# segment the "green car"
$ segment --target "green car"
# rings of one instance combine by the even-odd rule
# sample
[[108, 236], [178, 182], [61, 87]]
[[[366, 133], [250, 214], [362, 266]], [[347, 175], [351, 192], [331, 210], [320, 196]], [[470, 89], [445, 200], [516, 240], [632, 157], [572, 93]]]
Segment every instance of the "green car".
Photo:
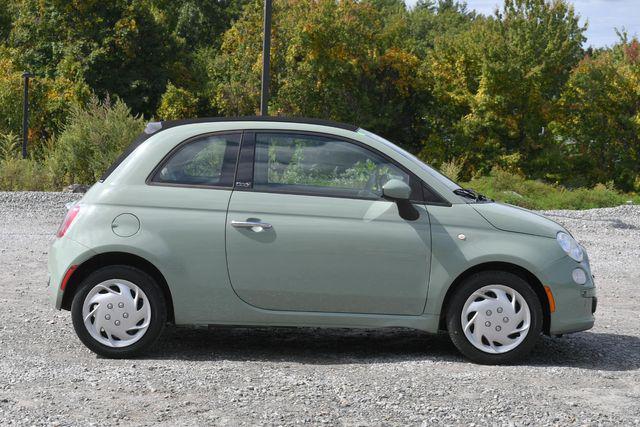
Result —
[[138, 355], [156, 340], [166, 324], [363, 328], [402, 327], [430, 332], [447, 331], [456, 347], [471, 361], [490, 364], [509, 363], [529, 353], [542, 333], [555, 335], [591, 329], [597, 301], [587, 254], [567, 230], [556, 223], [530, 211], [498, 203], [462, 187], [387, 140], [356, 126], [312, 119], [242, 118], [153, 122], [79, 202], [71, 207], [60, 227], [49, 257], [50, 293], [56, 308], [70, 310], [76, 334], [87, 347], [102, 356], [120, 358]]

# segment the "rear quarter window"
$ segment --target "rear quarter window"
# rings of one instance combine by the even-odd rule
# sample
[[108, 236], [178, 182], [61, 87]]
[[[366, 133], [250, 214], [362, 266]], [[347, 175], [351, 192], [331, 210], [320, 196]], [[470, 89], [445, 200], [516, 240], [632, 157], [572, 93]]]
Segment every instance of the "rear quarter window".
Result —
[[177, 146], [155, 169], [150, 180], [154, 184], [162, 184], [186, 186], [232, 187], [240, 141], [240, 133], [227, 133], [201, 136], [186, 141]]

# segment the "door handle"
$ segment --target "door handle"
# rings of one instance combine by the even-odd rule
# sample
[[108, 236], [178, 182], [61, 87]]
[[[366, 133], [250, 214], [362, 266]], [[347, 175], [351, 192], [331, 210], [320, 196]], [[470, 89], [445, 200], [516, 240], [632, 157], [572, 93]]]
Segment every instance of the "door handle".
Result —
[[231, 225], [235, 228], [246, 228], [252, 231], [256, 232], [260, 232], [264, 230], [271, 229], [274, 227], [271, 224], [263, 222], [255, 221], [240, 221], [232, 220]]

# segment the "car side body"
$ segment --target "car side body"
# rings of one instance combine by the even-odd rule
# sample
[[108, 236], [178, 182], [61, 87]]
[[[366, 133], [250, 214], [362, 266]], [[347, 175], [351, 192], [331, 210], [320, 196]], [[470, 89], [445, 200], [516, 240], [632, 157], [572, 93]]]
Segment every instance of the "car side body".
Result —
[[[556, 235], [565, 229], [553, 221], [526, 210], [497, 203], [486, 203], [464, 200], [410, 156], [363, 131], [324, 124], [274, 120], [239, 120], [231, 121], [205, 121], [172, 126], [152, 134], [132, 152], [102, 181], [97, 183], [82, 197], [80, 212], [62, 238], [55, 240], [49, 254], [50, 294], [57, 309], [70, 309], [75, 290], [95, 268], [112, 264], [129, 265], [145, 271], [160, 285], [167, 303], [167, 318], [178, 325], [226, 325], [337, 327], [359, 328], [406, 327], [435, 333], [446, 328], [444, 318], [452, 293], [467, 277], [482, 271], [507, 271], [524, 279], [538, 295], [544, 316], [544, 333], [555, 335], [589, 329], [594, 325], [595, 289], [587, 256], [580, 263], [570, 258], [557, 244]], [[399, 217], [399, 206], [392, 201], [256, 190], [248, 180], [239, 179], [243, 168], [252, 167], [253, 161], [243, 150], [248, 139], [272, 132], [330, 137], [365, 147], [388, 159], [419, 180], [423, 186], [438, 197], [434, 200], [411, 200], [420, 215], [415, 222]], [[238, 143], [238, 161], [232, 182], [228, 186], [180, 185], [152, 182], [151, 177], [180, 145], [204, 135], [232, 134]], [[263, 220], [274, 228], [260, 234], [232, 226], [231, 221]], [[586, 283], [579, 284], [572, 280], [572, 271], [578, 267], [586, 273]]]

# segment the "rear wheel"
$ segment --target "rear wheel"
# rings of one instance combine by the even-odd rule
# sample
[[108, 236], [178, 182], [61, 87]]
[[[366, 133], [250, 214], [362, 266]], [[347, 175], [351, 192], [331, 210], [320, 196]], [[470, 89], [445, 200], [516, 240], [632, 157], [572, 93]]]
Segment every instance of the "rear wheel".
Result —
[[543, 316], [541, 304], [536, 294], [528, 283], [520, 277], [512, 273], [497, 271], [488, 271], [475, 274], [464, 281], [454, 294], [448, 306], [446, 317], [448, 331], [453, 342], [463, 355], [475, 362], [485, 364], [500, 364], [514, 362], [529, 353], [536, 343], [542, 330]]
[[162, 331], [166, 320], [166, 305], [163, 294], [155, 281], [145, 272], [129, 266], [118, 265], [104, 267], [89, 275], [81, 284], [73, 299], [71, 310], [74, 328], [79, 338], [89, 349], [102, 356], [112, 358], [125, 358], [137, 355], [154, 343]]

